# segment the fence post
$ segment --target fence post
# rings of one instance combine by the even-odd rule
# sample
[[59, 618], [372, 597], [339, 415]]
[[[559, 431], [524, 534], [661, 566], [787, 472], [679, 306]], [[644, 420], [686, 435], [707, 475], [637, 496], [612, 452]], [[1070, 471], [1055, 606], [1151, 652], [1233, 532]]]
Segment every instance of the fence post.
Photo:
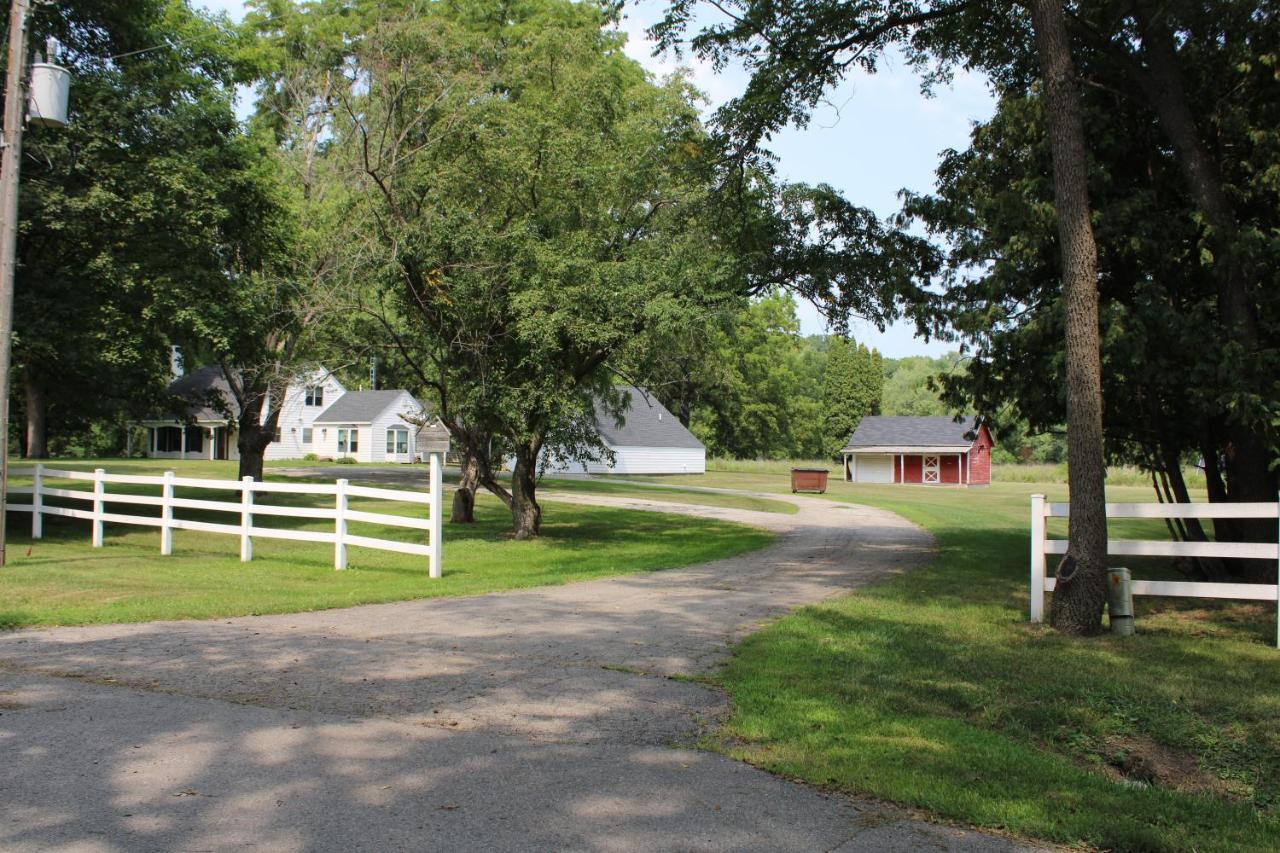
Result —
[[173, 482], [175, 474], [172, 470], [164, 471], [162, 489], [161, 543], [161, 556], [168, 556], [172, 554], [173, 534], [172, 522], [173, 518], [173, 509], [174, 487]]
[[439, 579], [442, 575], [441, 562], [442, 548], [442, 455], [436, 451], [429, 454], [430, 460], [429, 490], [430, 536], [429, 577]]
[[43, 465], [37, 462], [34, 467], [33, 478], [32, 509], [32, 539], [42, 539], [43, 526], [42, 517], [43, 500], [42, 495]]
[[336, 484], [335, 543], [335, 569], [342, 570], [347, 567], [347, 548], [346, 544], [348, 499], [346, 491], [348, 479], [337, 479]]
[[252, 511], [254, 499], [254, 493], [253, 488], [254, 480], [252, 476], [244, 476], [242, 482], [240, 558], [242, 562], [248, 562], [252, 560], [253, 546], [250, 531], [253, 524], [253, 518]]
[[1043, 622], [1044, 617], [1046, 568], [1045, 551], [1046, 523], [1045, 510], [1045, 495], [1034, 493], [1031, 497], [1030, 576], [1030, 621], [1034, 623]]
[[105, 485], [103, 479], [106, 471], [100, 467], [94, 470], [93, 490], [92, 547], [99, 548], [103, 546], [104, 531], [103, 514]]

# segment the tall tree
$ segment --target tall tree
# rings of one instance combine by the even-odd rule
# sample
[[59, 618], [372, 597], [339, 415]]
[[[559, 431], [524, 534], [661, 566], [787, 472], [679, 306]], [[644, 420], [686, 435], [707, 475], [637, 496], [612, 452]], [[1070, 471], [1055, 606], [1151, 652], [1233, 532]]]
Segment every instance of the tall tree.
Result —
[[1098, 262], [1088, 192], [1088, 159], [1074, 63], [1061, 0], [1031, 0], [1030, 4], [1044, 88], [1043, 97], [1053, 168], [1055, 209], [1061, 258], [1067, 383], [1068, 480], [1071, 500], [1067, 552], [1056, 573], [1057, 583], [1051, 605], [1051, 624], [1066, 633], [1087, 634], [1099, 630], [1106, 601], [1107, 534], [1097, 274]]
[[14, 361], [23, 394], [16, 407], [26, 415], [25, 453], [37, 458], [93, 421], [145, 416], [160, 403], [168, 371], [168, 339], [183, 330], [223, 274], [228, 256], [255, 239], [254, 199], [241, 193], [255, 160], [240, 144], [232, 106], [236, 36], [227, 21], [198, 14], [179, 0], [144, 0], [126, 5], [91, 0], [37, 5], [30, 19], [32, 43], [52, 34], [65, 44], [62, 62], [72, 69], [71, 122], [64, 130], [28, 129], [22, 177]]
[[368, 213], [382, 264], [375, 274], [395, 290], [408, 329], [402, 337], [455, 440], [479, 458], [489, 437], [501, 438], [516, 458], [510, 489], [488, 484], [510, 507], [516, 538], [537, 536], [541, 515], [535, 492], [539, 457], [558, 429], [581, 418], [609, 383], [602, 366], [650, 324], [724, 297], [727, 268], [696, 215], [707, 190], [706, 147], [688, 87], [679, 78], [657, 87], [621, 51], [622, 42], [598, 8], [555, 0], [510, 3], [499, 16], [486, 4], [454, 3], [383, 21], [363, 37], [356, 74], [370, 83], [350, 92], [342, 135], [370, 191]]
[[[1235, 471], [1272, 472], [1280, 455], [1274, 423], [1280, 406], [1280, 332], [1274, 259], [1280, 258], [1280, 199], [1266, 175], [1274, 156], [1279, 99], [1265, 60], [1278, 38], [1262, 10], [1249, 15], [1241, 4], [1216, 4], [1181, 35], [1180, 70], [1215, 143], [1226, 186], [1243, 218], [1242, 241], [1252, 259], [1249, 291], [1259, 339], [1248, 347], [1220, 319], [1222, 273], [1204, 216], [1188, 185], [1184, 164], [1131, 72], [1128, 50], [1140, 43], [1136, 30], [1122, 52], [1100, 44], [1098, 33], [1115, 24], [1104, 16], [1098, 24], [1069, 19], [1076, 41], [1086, 126], [1091, 128], [1090, 200], [1099, 247], [1107, 437], [1109, 460], [1145, 465], [1162, 500], [1190, 501], [1183, 465], [1203, 459], [1210, 501], [1243, 499]], [[975, 129], [969, 150], [947, 153], [938, 171], [939, 191], [933, 198], [908, 198], [907, 212], [948, 240], [946, 317], [974, 350], [969, 372], [946, 383], [961, 396], [976, 395], [988, 413], [1024, 421], [1037, 433], [1055, 430], [1065, 418], [1064, 404], [1049, 378], [1061, 377], [1064, 364], [1054, 225], [1042, 212], [1053, 198], [1042, 101], [1031, 77], [1020, 71], [1001, 78], [999, 105], [992, 121]], [[1275, 576], [1275, 565], [1259, 561], [1200, 562], [1185, 567], [1203, 578], [1267, 581]], [[1260, 435], [1267, 452], [1258, 461], [1231, 436], [1231, 422]], [[1217, 521], [1212, 530], [1219, 539], [1255, 538], [1245, 525]], [[1172, 527], [1179, 538], [1204, 539], [1208, 533], [1195, 521]]]
[[[1014, 4], [887, 2], [847, 4], [832, 0], [742, 0], [716, 5], [727, 11], [729, 21], [706, 27], [692, 39], [694, 50], [720, 64], [741, 60], [752, 74], [745, 94], [721, 110], [720, 122], [747, 150], [789, 123], [804, 124], [829, 87], [839, 81], [853, 64], [873, 72], [888, 46], [903, 46], [917, 65], [940, 59], [943, 67], [930, 79], [939, 79], [957, 61], [980, 67], [1035, 58], [1040, 67], [1047, 109], [1052, 113], [1056, 197], [1063, 263], [1063, 283], [1070, 304], [1065, 331], [1071, 364], [1067, 384], [1072, 480], [1069, 558], [1062, 566], [1063, 583], [1054, 605], [1055, 624], [1069, 633], [1089, 633], [1099, 629], [1105, 594], [1106, 533], [1097, 319], [1096, 264], [1084, 177], [1088, 162], [1076, 99], [1070, 45], [1061, 4], [1043, 0], [1027, 2], [1033, 24], [1029, 29], [1023, 7]], [[699, 0], [676, 0], [655, 32], [664, 46], [677, 46]], [[1034, 37], [1034, 50], [1016, 51]]]

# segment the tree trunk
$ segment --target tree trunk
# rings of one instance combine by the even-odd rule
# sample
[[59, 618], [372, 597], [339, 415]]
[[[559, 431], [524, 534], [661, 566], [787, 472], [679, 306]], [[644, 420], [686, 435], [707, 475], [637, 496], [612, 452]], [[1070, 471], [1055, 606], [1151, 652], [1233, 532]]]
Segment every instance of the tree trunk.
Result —
[[43, 381], [29, 368], [23, 371], [26, 402], [26, 431], [25, 454], [26, 458], [39, 459], [47, 458], [47, 399]]
[[239, 455], [238, 476], [242, 478], [249, 475], [256, 481], [261, 482], [264, 478], [264, 454], [274, 435], [274, 427], [269, 428], [257, 423], [257, 414], [251, 419], [241, 419], [238, 428], [237, 444]]
[[1051, 624], [1064, 633], [1083, 635], [1099, 632], [1106, 599], [1107, 535], [1097, 278], [1097, 253], [1087, 188], [1088, 162], [1075, 73], [1061, 0], [1031, 0], [1030, 7], [1044, 86], [1043, 99], [1054, 173], [1055, 204], [1061, 253], [1066, 351], [1068, 472], [1070, 495], [1069, 548], [1060, 566], [1051, 607]]
[[520, 540], [535, 538], [540, 530], [541, 511], [536, 499], [536, 478], [538, 457], [541, 446], [541, 442], [530, 442], [517, 447], [515, 468], [512, 475], [511, 504], [514, 538]]
[[475, 456], [464, 448], [461, 452], [461, 473], [458, 487], [454, 494], [450, 520], [450, 524], [471, 524], [475, 522], [474, 510], [476, 495], [479, 484], [479, 465]]

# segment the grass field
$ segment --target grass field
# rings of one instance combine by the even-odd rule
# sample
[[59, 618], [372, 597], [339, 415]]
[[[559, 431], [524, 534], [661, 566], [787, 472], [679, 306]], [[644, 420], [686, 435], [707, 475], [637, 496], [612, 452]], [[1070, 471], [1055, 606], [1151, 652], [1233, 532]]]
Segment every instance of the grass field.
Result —
[[[647, 512], [563, 504], [553, 505], [545, 514], [542, 537], [527, 543], [509, 539], [510, 515], [496, 500], [483, 495], [477, 505], [477, 525], [444, 525], [443, 579], [427, 578], [426, 558], [352, 548], [347, 571], [334, 571], [331, 545], [256, 538], [252, 563], [239, 563], [237, 537], [177, 530], [172, 557], [160, 557], [157, 529], [107, 524], [105, 548], [90, 548], [88, 522], [48, 517], [44, 539], [30, 540], [30, 515], [10, 515], [9, 565], [0, 570], [0, 629], [27, 626], [216, 617], [311, 610], [416, 598], [467, 595], [683, 566], [753, 550], [773, 540], [769, 533], [740, 525]], [[116, 473], [150, 473], [172, 467], [186, 475], [234, 477], [234, 464], [190, 462], [175, 464], [136, 461], [58, 465], [62, 467], [105, 467]], [[352, 522], [351, 533], [396, 539], [416, 535], [410, 530]], [[350, 508], [399, 514], [422, 512], [410, 505], [352, 499]], [[322, 530], [331, 529], [332, 521], [273, 517], [269, 525]], [[316, 496], [271, 495], [273, 504], [306, 506], [333, 499]], [[177, 517], [226, 522], [226, 514], [178, 510]], [[107, 510], [141, 514], [156, 508], [108, 503]], [[223, 495], [178, 489], [178, 497], [227, 498]], [[129, 491], [148, 491], [148, 486], [129, 486]], [[125, 491], [125, 486], [113, 484], [110, 491]]]
[[[1028, 494], [1036, 490], [1064, 500], [1062, 485], [1009, 483], [976, 490], [834, 484], [828, 498], [889, 508], [931, 530], [941, 551], [931, 566], [861, 592], [799, 611], [746, 640], [717, 679], [730, 693], [735, 711], [715, 741], [715, 747], [788, 777], [920, 807], [947, 819], [1055, 842], [1118, 850], [1277, 850], [1280, 844], [1280, 652], [1273, 648], [1276, 615], [1274, 605], [1198, 604], [1138, 599], [1138, 637], [1073, 640], [1027, 623]], [[745, 471], [710, 473], [698, 483], [779, 492], [789, 489], [784, 475]], [[1116, 535], [1162, 535], [1144, 521], [1114, 525]], [[1111, 487], [1114, 500], [1150, 501], [1149, 491], [1136, 487]], [[1140, 576], [1165, 575], [1168, 566], [1132, 564]]]
[[549, 477], [542, 480], [541, 487], [544, 493], [565, 492], [577, 494], [596, 494], [667, 501], [677, 503], [727, 507], [772, 513], [795, 514], [799, 509], [794, 503], [747, 495], [728, 494], [687, 489], [672, 486], [656, 490], [643, 483], [628, 479]]
[[[791, 460], [738, 460], [719, 458], [708, 458], [707, 463], [708, 474], [732, 473], [737, 474], [787, 474], [791, 467], [813, 467], [829, 469], [833, 477], [840, 476], [840, 463], [827, 459]], [[1025, 464], [995, 464], [993, 471], [993, 481], [1007, 483], [1064, 484], [1068, 481], [1066, 464], [1029, 463]], [[1132, 466], [1114, 466], [1108, 469], [1108, 485], [1150, 488], [1150, 475]], [[1189, 468], [1183, 472], [1189, 488], [1204, 489], [1204, 475], [1196, 468]]]

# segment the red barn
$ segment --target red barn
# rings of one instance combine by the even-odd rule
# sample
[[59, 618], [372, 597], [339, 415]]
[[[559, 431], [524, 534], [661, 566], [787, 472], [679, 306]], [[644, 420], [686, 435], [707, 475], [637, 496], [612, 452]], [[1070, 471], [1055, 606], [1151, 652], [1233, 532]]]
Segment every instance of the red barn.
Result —
[[842, 451], [844, 462], [844, 480], [853, 482], [880, 483], [984, 485], [991, 483], [991, 460], [992, 436], [986, 425], [971, 416], [958, 421], [951, 417], [865, 416]]

